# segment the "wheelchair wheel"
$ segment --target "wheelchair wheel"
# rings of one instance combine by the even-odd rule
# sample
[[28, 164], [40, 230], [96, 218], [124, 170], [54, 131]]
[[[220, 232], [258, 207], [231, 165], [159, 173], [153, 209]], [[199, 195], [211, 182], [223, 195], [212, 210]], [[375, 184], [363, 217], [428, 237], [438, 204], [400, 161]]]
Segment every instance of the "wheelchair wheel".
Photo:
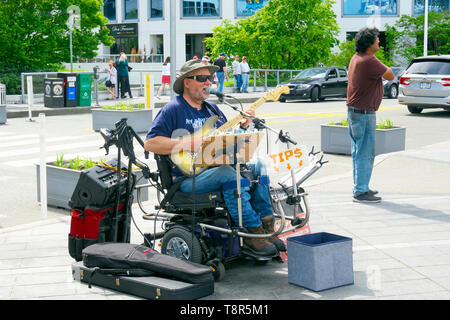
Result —
[[217, 282], [223, 279], [225, 275], [225, 267], [223, 263], [219, 260], [218, 259], [214, 259], [207, 262], [206, 265], [208, 266], [212, 269], [214, 278]]
[[196, 236], [193, 236], [192, 233], [182, 228], [175, 227], [167, 231], [162, 239], [161, 253], [181, 259], [188, 260], [197, 263], [202, 263], [202, 253], [200, 243]]

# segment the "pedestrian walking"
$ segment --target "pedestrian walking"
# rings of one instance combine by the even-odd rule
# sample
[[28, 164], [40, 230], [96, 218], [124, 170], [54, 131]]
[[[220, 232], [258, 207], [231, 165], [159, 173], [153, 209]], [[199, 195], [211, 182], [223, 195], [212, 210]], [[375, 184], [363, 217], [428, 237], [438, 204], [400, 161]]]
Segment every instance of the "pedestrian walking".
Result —
[[347, 97], [348, 119], [349, 132], [351, 139], [351, 150], [353, 165], [353, 202], [381, 202], [381, 197], [375, 195], [379, 192], [369, 189], [369, 184], [372, 173], [375, 153], [376, 113], [382, 100], [384, 91], [383, 87], [382, 78], [390, 81], [394, 79], [394, 75], [391, 69], [385, 65], [373, 55], [379, 48], [378, 29], [374, 28], [364, 28], [358, 32], [355, 38], [355, 46], [356, 52], [349, 63]]
[[250, 74], [250, 69], [249, 65], [247, 61], [247, 57], [245, 56], [242, 57], [242, 61], [240, 64], [242, 76], [242, 83], [241, 92], [246, 93], [248, 93], [249, 80]]
[[218, 71], [216, 71], [216, 74], [218, 82], [218, 91], [222, 93], [223, 93], [223, 89], [225, 78], [228, 80], [229, 78], [227, 73], [227, 69], [225, 60], [225, 56], [226, 56], [224, 52], [222, 52], [217, 59], [215, 59], [213, 64], [219, 67]]
[[107, 90], [111, 95], [111, 100], [115, 100], [115, 89], [117, 82], [117, 71], [115, 67], [114, 66], [114, 61], [109, 59], [109, 63], [108, 68], [104, 68], [107, 73], [107, 78], [105, 84]]
[[165, 60], [162, 67], [162, 83], [159, 89], [156, 97], [159, 99], [164, 90], [166, 84], [170, 87], [170, 56], [167, 56]]
[[129, 69], [127, 56], [124, 54], [122, 54], [119, 59], [119, 60], [117, 68], [118, 77], [120, 84], [120, 89], [121, 99], [125, 98], [125, 93], [128, 93], [129, 97], [129, 98], [133, 98], [132, 95], [129, 80]]
[[241, 66], [239, 60], [239, 55], [235, 55], [235, 59], [232, 64], [233, 70], [234, 83], [235, 87], [235, 90], [238, 94], [241, 90], [242, 83], [242, 79]]

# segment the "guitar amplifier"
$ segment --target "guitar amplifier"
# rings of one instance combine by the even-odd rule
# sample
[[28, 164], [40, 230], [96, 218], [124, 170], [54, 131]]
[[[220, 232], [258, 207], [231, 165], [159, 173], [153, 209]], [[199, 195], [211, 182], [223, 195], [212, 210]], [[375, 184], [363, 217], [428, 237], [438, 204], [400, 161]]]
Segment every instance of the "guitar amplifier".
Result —
[[[91, 168], [83, 171], [82, 170], [81, 174], [68, 205], [72, 208], [99, 207], [104, 207], [104, 206], [115, 202], [117, 193], [118, 176], [116, 170], [99, 166], [95, 166]], [[123, 202], [126, 192], [126, 188], [128, 179], [127, 175], [122, 173], [121, 176], [121, 192], [119, 201]], [[112, 167], [117, 168], [118, 159], [114, 159], [106, 163]], [[121, 162], [122, 170], [127, 168]]]

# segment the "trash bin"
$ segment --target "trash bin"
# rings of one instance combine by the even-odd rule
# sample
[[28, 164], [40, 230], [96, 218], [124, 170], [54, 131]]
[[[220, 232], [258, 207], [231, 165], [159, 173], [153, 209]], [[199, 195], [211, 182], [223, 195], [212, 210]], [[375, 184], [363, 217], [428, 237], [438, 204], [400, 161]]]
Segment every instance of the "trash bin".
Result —
[[64, 80], [60, 78], [45, 78], [44, 81], [44, 106], [50, 108], [64, 108]]
[[5, 124], [7, 119], [6, 100], [6, 87], [4, 84], [0, 84], [0, 124]]
[[0, 83], [0, 105], [6, 105], [6, 85]]
[[77, 80], [76, 78], [77, 88], [77, 105], [80, 106], [91, 106], [91, 88], [92, 78], [90, 73], [79, 73], [81, 74], [77, 74]]
[[58, 73], [56, 77], [61, 78], [64, 80], [64, 107], [76, 107], [77, 105], [77, 97], [76, 90], [77, 88], [76, 83], [77, 77], [76, 73]]

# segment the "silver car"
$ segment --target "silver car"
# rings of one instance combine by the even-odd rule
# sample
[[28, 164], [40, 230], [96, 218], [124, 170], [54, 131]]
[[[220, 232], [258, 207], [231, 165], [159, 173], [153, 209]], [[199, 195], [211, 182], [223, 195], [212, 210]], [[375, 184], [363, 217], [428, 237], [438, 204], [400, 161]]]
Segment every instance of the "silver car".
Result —
[[421, 57], [413, 59], [405, 72], [400, 78], [399, 89], [398, 102], [408, 106], [408, 110], [412, 113], [420, 113], [425, 108], [442, 108], [450, 111], [450, 55], [442, 55], [438, 56], [431, 56]]

